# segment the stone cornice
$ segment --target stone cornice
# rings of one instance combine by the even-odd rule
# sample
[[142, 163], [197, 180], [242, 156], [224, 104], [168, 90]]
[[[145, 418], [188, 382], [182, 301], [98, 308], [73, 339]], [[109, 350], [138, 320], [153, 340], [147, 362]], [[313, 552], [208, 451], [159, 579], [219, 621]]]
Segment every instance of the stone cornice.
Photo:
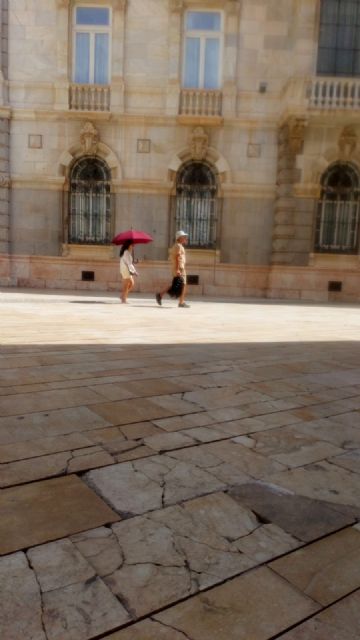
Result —
[[[110, 3], [115, 10], [117, 9], [121, 11], [125, 10], [127, 4], [127, 0], [109, 0]], [[56, 2], [57, 8], [62, 9], [66, 8], [65, 9], [69, 8], [72, 3], [72, 0], [56, 0]], [[95, 0], [87, 0], [91, 2], [90, 3], [94, 2], [95, 4]], [[97, 1], [96, 4], [98, 4]]]

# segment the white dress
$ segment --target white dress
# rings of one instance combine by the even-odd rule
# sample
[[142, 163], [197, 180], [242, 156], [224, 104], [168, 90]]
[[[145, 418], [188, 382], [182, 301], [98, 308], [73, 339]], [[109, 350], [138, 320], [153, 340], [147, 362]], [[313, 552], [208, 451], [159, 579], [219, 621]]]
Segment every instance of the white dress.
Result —
[[129, 250], [125, 250], [124, 254], [120, 257], [120, 272], [121, 276], [123, 279], [127, 279], [133, 275], [137, 274], [136, 270], [133, 264], [133, 259], [131, 254]]

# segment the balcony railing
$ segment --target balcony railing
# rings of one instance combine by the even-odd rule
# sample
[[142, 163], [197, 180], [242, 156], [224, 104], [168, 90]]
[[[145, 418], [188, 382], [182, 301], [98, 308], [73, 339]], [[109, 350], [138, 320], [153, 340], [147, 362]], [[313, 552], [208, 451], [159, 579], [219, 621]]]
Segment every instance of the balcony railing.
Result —
[[207, 117], [221, 116], [222, 110], [222, 91], [212, 90], [182, 89], [180, 96], [180, 100], [179, 111], [180, 115], [199, 116], [209, 116]]
[[311, 80], [308, 95], [310, 108], [323, 109], [360, 109], [360, 79], [338, 78], [315, 78]]
[[69, 88], [69, 107], [71, 110], [86, 111], [100, 111], [102, 112], [110, 110], [110, 87], [106, 85], [72, 84]]

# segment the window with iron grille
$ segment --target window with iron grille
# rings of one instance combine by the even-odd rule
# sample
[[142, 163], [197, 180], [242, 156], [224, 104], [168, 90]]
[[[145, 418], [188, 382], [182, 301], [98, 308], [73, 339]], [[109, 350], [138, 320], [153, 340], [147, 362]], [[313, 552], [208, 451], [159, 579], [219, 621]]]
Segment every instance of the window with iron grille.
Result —
[[86, 244], [110, 244], [111, 232], [111, 204], [110, 181], [110, 171], [104, 161], [94, 157], [87, 157], [79, 160], [74, 166], [71, 173], [70, 190], [70, 200], [68, 239], [69, 243]]
[[360, 76], [360, 0], [322, 0], [321, 5], [317, 71], [318, 75], [345, 76]]
[[315, 239], [315, 250], [319, 252], [353, 254], [358, 252], [359, 220], [360, 203], [359, 192], [359, 176], [352, 166], [344, 164], [335, 164], [325, 174], [322, 181], [322, 195], [318, 205]]
[[177, 176], [176, 195], [172, 199], [172, 212], [175, 229], [183, 229], [189, 234], [188, 247], [215, 248], [216, 244], [217, 222], [219, 215], [220, 201], [217, 195], [217, 184], [215, 174], [209, 166], [200, 162], [190, 162], [181, 169]]

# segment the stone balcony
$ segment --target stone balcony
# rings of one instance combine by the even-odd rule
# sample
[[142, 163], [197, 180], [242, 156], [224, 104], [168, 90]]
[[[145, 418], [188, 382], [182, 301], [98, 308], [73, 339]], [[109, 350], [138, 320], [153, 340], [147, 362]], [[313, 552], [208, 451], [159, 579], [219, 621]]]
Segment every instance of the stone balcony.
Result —
[[110, 111], [110, 97], [111, 95], [110, 86], [106, 85], [82, 84], [71, 84], [69, 87], [69, 109], [76, 111], [87, 111], [106, 112]]
[[303, 77], [299, 78], [292, 78], [285, 88], [283, 95], [285, 110], [288, 114], [293, 113], [298, 114], [303, 113], [318, 113], [331, 112], [333, 115], [335, 112], [354, 111], [360, 110], [360, 78], [314, 76], [310, 78]]
[[182, 89], [180, 93], [179, 108], [179, 116], [201, 118], [221, 118], [222, 114], [222, 92], [218, 90], [192, 89]]

